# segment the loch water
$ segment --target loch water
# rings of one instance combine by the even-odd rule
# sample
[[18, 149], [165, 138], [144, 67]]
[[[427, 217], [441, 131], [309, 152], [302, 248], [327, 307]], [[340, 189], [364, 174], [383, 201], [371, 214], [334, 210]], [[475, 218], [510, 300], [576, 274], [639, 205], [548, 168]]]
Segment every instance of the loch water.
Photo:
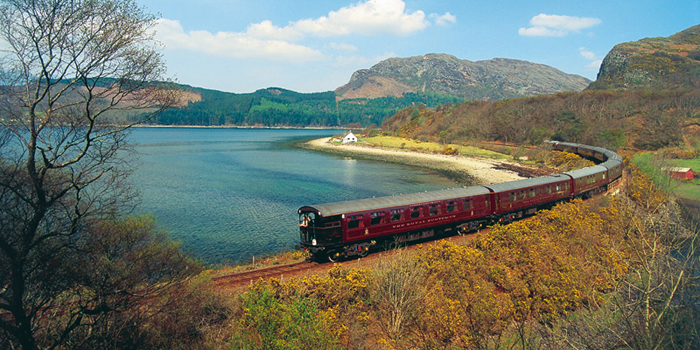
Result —
[[441, 189], [455, 186], [453, 182], [436, 172], [413, 167], [332, 155], [291, 147], [295, 141], [325, 137], [340, 133], [340, 130], [283, 129], [186, 128], [134, 128], [131, 135], [137, 155], [136, 166], [130, 182], [141, 192], [139, 213], [155, 215], [159, 225], [167, 230], [173, 239], [182, 242], [183, 249], [208, 264], [238, 263], [259, 256], [293, 249], [299, 238], [297, 209], [305, 205]]

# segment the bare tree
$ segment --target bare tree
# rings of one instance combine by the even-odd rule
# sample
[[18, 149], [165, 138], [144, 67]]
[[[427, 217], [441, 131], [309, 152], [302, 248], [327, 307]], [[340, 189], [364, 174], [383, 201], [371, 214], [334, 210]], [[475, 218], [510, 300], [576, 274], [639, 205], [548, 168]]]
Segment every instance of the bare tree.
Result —
[[414, 322], [419, 309], [421, 300], [425, 297], [425, 292], [420, 286], [425, 276], [425, 271], [416, 260], [406, 253], [405, 249], [396, 249], [380, 262], [375, 272], [376, 276], [371, 289], [375, 292], [373, 296], [380, 314], [379, 326], [392, 340], [398, 341], [406, 328]]
[[[82, 302], [85, 281], [98, 281], [88, 275], [105, 272], [85, 265], [86, 249], [96, 234], [105, 234], [108, 230], [91, 228], [101, 221], [116, 218], [128, 209], [133, 193], [123, 182], [129, 172], [123, 157], [129, 127], [174, 104], [178, 94], [163, 82], [164, 65], [151, 37], [155, 19], [131, 0], [0, 0], [0, 47], [8, 47], [0, 55], [0, 291], [0, 329], [12, 346], [25, 349], [52, 348], [60, 345], [71, 331], [83, 323], [85, 316], [111, 311], [90, 294], [91, 302]], [[73, 301], [72, 307], [59, 310], [70, 322], [60, 322], [57, 329], [47, 329], [47, 312], [57, 311], [58, 301]], [[116, 117], [128, 123], [114, 124]], [[36, 339], [39, 334], [45, 335], [40, 342]]]

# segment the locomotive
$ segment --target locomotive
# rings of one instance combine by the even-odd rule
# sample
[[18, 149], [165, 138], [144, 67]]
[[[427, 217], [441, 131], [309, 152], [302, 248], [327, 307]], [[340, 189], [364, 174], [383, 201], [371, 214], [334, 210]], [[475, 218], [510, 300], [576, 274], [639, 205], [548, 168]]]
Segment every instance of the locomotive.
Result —
[[620, 180], [622, 173], [622, 157], [615, 152], [598, 147], [566, 142], [545, 141], [555, 150], [574, 153], [598, 163], [597, 165], [553, 175], [494, 184], [458, 188], [321, 204], [301, 207], [298, 211], [301, 247], [311, 253], [314, 259], [335, 261], [339, 259], [366, 255], [373, 246], [408, 242], [475, 230], [499, 222], [508, 222], [532, 215], [541, 209], [551, 208], [558, 203], [576, 198], [587, 198], [605, 191], [614, 186]]

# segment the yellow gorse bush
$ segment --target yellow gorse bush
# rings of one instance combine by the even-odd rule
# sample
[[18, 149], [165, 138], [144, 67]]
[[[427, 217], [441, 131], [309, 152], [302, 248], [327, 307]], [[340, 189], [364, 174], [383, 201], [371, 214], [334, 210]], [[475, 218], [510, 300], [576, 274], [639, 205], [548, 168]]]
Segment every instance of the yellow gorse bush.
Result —
[[[535, 217], [505, 225], [495, 225], [487, 232], [482, 232], [463, 246], [444, 240], [419, 245], [413, 252], [395, 253], [404, 262], [380, 264], [375, 268], [345, 268], [336, 264], [325, 276], [311, 275], [281, 283], [278, 279], [253, 284], [248, 293], [273, 296], [261, 300], [275, 300], [284, 306], [271, 309], [283, 313], [298, 310], [300, 306], [314, 308], [315, 316], [306, 315], [305, 321], [316, 325], [315, 331], [331, 340], [329, 347], [360, 342], [367, 348], [478, 348], [499, 347], [502, 335], [533, 321], [542, 324], [554, 323], [557, 318], [586, 306], [596, 307], [607, 300], [606, 293], [613, 291], [635, 265], [641, 263], [635, 253], [646, 231], [642, 208], [662, 208], [667, 199], [648, 176], [632, 168], [633, 179], [624, 195], [583, 201], [578, 200], [558, 205], [551, 210], [540, 211]], [[410, 303], [410, 310], [392, 309], [396, 304], [385, 287], [397, 287], [391, 293], [419, 298], [418, 302]], [[407, 269], [420, 269], [415, 283], [388, 285], [387, 279], [406, 273]], [[249, 307], [243, 309], [243, 317], [252, 320], [247, 329], [251, 333], [258, 318]], [[286, 326], [280, 328], [285, 332], [293, 332], [293, 328]], [[299, 318], [287, 317], [292, 323]], [[295, 344], [276, 343], [290, 347]], [[294, 303], [300, 298], [307, 301]]]

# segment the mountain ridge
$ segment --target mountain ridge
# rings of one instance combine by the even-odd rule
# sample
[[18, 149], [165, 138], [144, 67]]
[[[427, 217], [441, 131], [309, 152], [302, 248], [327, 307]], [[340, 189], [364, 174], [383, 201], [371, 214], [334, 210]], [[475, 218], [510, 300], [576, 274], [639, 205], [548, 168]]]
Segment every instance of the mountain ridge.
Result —
[[460, 59], [452, 55], [441, 53], [431, 53], [426, 55], [407, 57], [395, 57], [384, 60], [367, 69], [362, 69], [355, 72], [348, 83], [334, 90], [339, 99], [371, 98], [391, 96], [398, 97], [405, 93], [413, 93], [421, 91], [454, 96], [470, 100], [494, 100], [506, 98], [530, 96], [567, 91], [580, 91], [586, 88], [591, 81], [581, 76], [565, 73], [555, 68], [541, 64], [516, 59], [500, 58], [472, 62]]

